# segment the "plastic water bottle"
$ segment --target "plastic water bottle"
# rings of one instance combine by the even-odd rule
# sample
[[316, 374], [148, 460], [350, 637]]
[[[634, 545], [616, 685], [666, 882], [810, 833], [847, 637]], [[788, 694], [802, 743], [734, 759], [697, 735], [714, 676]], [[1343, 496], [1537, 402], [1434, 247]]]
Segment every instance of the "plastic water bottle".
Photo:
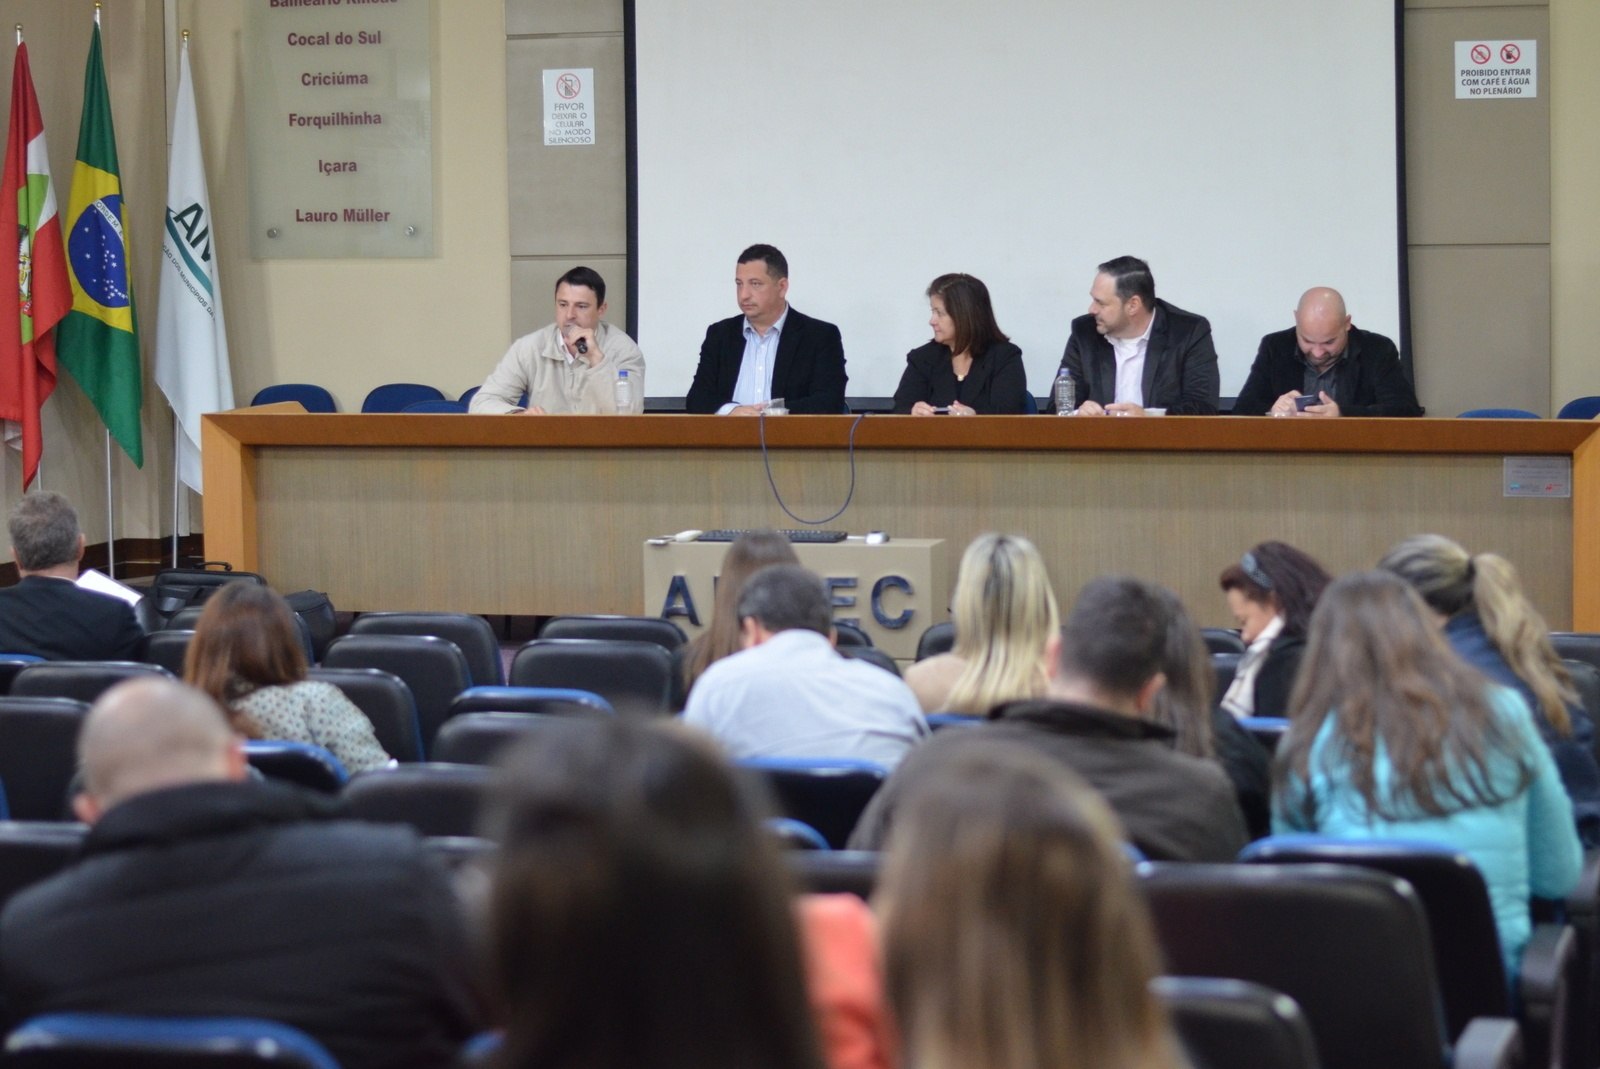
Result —
[[1053, 386], [1053, 399], [1057, 415], [1073, 415], [1076, 408], [1076, 392], [1075, 383], [1067, 369], [1063, 368], [1058, 371]]
[[619, 414], [631, 414], [632, 400], [632, 383], [629, 378], [627, 370], [620, 370], [614, 387], [614, 395], [616, 410]]

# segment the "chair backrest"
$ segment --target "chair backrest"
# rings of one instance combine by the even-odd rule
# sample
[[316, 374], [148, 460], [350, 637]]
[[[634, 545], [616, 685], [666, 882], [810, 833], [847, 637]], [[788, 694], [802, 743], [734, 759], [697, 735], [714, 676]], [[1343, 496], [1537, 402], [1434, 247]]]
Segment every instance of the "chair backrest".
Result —
[[175, 676], [182, 677], [187, 649], [195, 634], [194, 630], [179, 630], [173, 629], [153, 632], [146, 639], [145, 661], [163, 668]]
[[554, 617], [545, 624], [537, 637], [545, 639], [586, 639], [640, 641], [656, 642], [671, 653], [686, 643], [686, 637], [676, 623], [661, 617], [614, 615], [568, 615]]
[[845, 657], [866, 662], [900, 677], [901, 673], [898, 665], [892, 657], [882, 650], [872, 646], [846, 645], [838, 645], [838, 652]]
[[349, 634], [377, 634], [434, 636], [454, 642], [466, 657], [473, 686], [495, 686], [504, 684], [504, 668], [499, 641], [492, 627], [484, 617], [472, 614], [447, 612], [373, 612], [360, 614], [349, 628]]
[[864, 647], [868, 648], [873, 647], [874, 643], [868, 634], [858, 626], [844, 622], [836, 621], [834, 625], [836, 644], [839, 648], [854, 647], [859, 648]]
[[4, 784], [8, 806], [15, 820], [59, 821], [67, 817], [69, 789], [77, 768], [76, 741], [90, 703], [69, 698], [8, 695], [0, 699], [0, 783]]
[[467, 403], [445, 399], [431, 399], [414, 402], [404, 407], [401, 411], [405, 414], [465, 414], [468, 408]]
[[340, 1069], [328, 1050], [304, 1032], [276, 1022], [243, 1018], [162, 1018], [86, 1013], [65, 1013], [36, 1017], [24, 1022], [5, 1039], [5, 1064], [33, 1069]]
[[618, 712], [627, 715], [659, 715], [671, 712], [673, 676], [673, 656], [657, 642], [644, 641], [540, 638], [525, 644], [514, 657], [509, 674], [512, 686], [571, 688], [591, 691], [604, 697]]
[[820, 832], [833, 848], [842, 850], [864, 810], [887, 776], [886, 768], [871, 762], [844, 760], [774, 758], [747, 758], [736, 762], [740, 768], [764, 781], [782, 814], [807, 823]]
[[121, 661], [48, 661], [26, 666], [14, 678], [10, 694], [19, 697], [64, 697], [92, 704], [100, 695], [113, 686], [128, 679], [146, 677], [172, 678], [173, 674], [156, 665]]
[[447, 719], [468, 713], [489, 712], [513, 712], [563, 716], [614, 715], [614, 709], [605, 698], [590, 691], [568, 688], [475, 686], [462, 692], [451, 705]]
[[1140, 886], [1147, 899], [1170, 975], [1245, 979], [1287, 994], [1302, 1007], [1315, 1035], [1320, 1063], [1327, 1069], [1384, 1069], [1447, 1064], [1447, 1044], [1426, 916], [1415, 891], [1404, 881], [1372, 870], [1330, 865], [1230, 865], [1158, 863], [1140, 865]]
[[310, 413], [333, 413], [337, 411], [335, 400], [328, 390], [318, 385], [303, 383], [288, 383], [269, 386], [257, 392], [250, 404], [255, 406], [290, 401], [298, 402]]
[[1238, 721], [1239, 725], [1255, 739], [1269, 754], [1274, 753], [1288, 729], [1289, 723], [1288, 718], [1276, 717], [1248, 717]]
[[1394, 841], [1345, 840], [1303, 836], [1283, 836], [1264, 839], [1250, 845], [1239, 855], [1242, 862], [1274, 864], [1345, 864], [1373, 870], [1407, 881], [1419, 896], [1429, 924], [1436, 975], [1440, 980], [1449, 1036], [1458, 1036], [1473, 1017], [1508, 1015], [1508, 988], [1492, 905], [1484, 879], [1472, 860], [1465, 854], [1441, 844]]
[[1206, 1069], [1317, 1069], [1318, 1063], [1314, 1039], [1304, 1014], [1292, 998], [1257, 984], [1231, 979], [1185, 977], [1157, 977], [1150, 988], [1166, 1006], [1173, 1025], [1194, 1066]]
[[424, 850], [441, 861], [452, 874], [458, 873], [469, 866], [492, 858], [498, 849], [498, 844], [491, 840], [475, 836], [430, 836], [423, 839]]
[[953, 648], [955, 640], [955, 627], [953, 622], [947, 620], [930, 625], [922, 634], [918, 642], [915, 659], [920, 661], [939, 654], [950, 652]]
[[829, 850], [825, 851], [795, 851], [785, 856], [790, 870], [801, 890], [808, 893], [851, 893], [867, 901], [874, 892], [879, 871], [881, 854], [875, 851]]
[[1557, 418], [1562, 419], [1570, 419], [1589, 420], [1600, 414], [1600, 396], [1591, 395], [1576, 398], [1564, 404], [1558, 413]]
[[18, 892], [65, 869], [77, 859], [88, 826], [79, 823], [55, 820], [46, 821], [9, 820], [0, 822], [0, 908]]
[[1233, 630], [1218, 628], [1202, 628], [1201, 633], [1209, 654], [1228, 653], [1243, 654], [1247, 648], [1239, 632]]
[[[183, 608], [174, 614], [166, 621], [164, 628], [150, 631], [151, 638], [162, 630], [183, 631], [192, 635], [197, 628], [205, 607], [201, 603]], [[314, 637], [309, 622], [296, 611], [291, 617], [308, 665], [317, 663]]]
[[1513, 408], [1491, 408], [1469, 409], [1460, 413], [1458, 418], [1473, 418], [1484, 419], [1488, 418], [1511, 419], [1537, 419], [1542, 418], [1536, 413], [1528, 410]]
[[283, 740], [248, 740], [244, 745], [245, 755], [250, 765], [266, 777], [291, 783], [326, 794], [338, 794], [349, 777], [347, 771], [337, 757], [322, 747], [306, 743]]
[[500, 752], [538, 730], [565, 717], [518, 712], [479, 712], [450, 717], [441, 728], [430, 753], [431, 759], [437, 762], [470, 765], [491, 765]]
[[814, 828], [802, 821], [787, 817], [773, 817], [764, 821], [763, 826], [783, 849], [799, 851], [830, 851], [831, 848], [824, 837]]
[[426, 763], [372, 771], [353, 777], [340, 795], [346, 814], [353, 818], [378, 822], [410, 824], [425, 836], [472, 836], [477, 833], [480, 808], [490, 780], [490, 770], [481, 766]]
[[8, 694], [12, 683], [16, 675], [27, 665], [41, 662], [43, 658], [32, 654], [18, 653], [0, 653], [0, 695]]
[[1600, 668], [1600, 633], [1586, 632], [1550, 632], [1550, 640], [1558, 656], [1567, 660], [1580, 660]]
[[471, 387], [462, 393], [458, 399], [459, 403], [468, 406], [481, 388], [481, 384]]
[[1223, 696], [1233, 681], [1241, 657], [1241, 653], [1221, 652], [1213, 652], [1210, 657], [1215, 679], [1214, 702], [1219, 708]]
[[433, 386], [414, 383], [389, 383], [375, 387], [366, 395], [361, 408], [361, 413], [399, 413], [409, 405], [422, 401], [444, 399], [444, 393]]
[[407, 684], [415, 701], [424, 753], [428, 750], [454, 699], [473, 682], [466, 656], [453, 641], [435, 636], [375, 634], [349, 634], [334, 641], [329, 647], [323, 661], [323, 666], [341, 668], [377, 668], [395, 674]]
[[393, 673], [373, 668], [330, 668], [320, 666], [309, 669], [308, 678], [337, 686], [371, 723], [379, 743], [392, 758], [407, 763], [421, 761], [424, 757], [421, 732], [414, 699], [407, 684]]
[[[1600, 668], [1586, 662], [1574, 659], [1564, 659], [1563, 663], [1568, 672], [1578, 696], [1580, 706], [1594, 719], [1600, 716]], [[1600, 747], [1600, 738], [1595, 744]]]

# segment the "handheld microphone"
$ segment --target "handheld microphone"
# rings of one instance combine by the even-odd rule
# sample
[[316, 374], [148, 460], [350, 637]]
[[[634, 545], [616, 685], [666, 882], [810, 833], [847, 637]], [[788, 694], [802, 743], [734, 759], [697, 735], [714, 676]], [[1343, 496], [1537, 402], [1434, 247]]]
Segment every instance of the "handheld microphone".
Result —
[[588, 348], [587, 338], [579, 337], [575, 344], [575, 348], [578, 355], [586, 355]]

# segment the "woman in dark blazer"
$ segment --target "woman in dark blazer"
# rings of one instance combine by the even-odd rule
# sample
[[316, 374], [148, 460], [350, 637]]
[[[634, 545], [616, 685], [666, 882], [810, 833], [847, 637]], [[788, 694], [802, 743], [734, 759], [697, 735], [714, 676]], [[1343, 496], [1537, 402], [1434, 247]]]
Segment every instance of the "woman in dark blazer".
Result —
[[1021, 350], [1000, 331], [993, 313], [987, 287], [976, 277], [959, 273], [941, 275], [926, 290], [930, 301], [933, 340], [907, 354], [907, 367], [893, 398], [895, 414], [933, 415], [943, 408], [953, 415], [1025, 414], [1027, 390]]

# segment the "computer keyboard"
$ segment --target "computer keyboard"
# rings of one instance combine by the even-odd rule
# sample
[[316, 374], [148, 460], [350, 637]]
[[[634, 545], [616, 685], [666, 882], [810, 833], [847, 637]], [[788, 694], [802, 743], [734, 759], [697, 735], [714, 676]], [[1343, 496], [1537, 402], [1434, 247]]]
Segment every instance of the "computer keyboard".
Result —
[[[828, 544], [842, 542], [847, 538], [847, 532], [841, 530], [819, 529], [780, 529], [776, 533], [784, 536], [792, 543]], [[703, 542], [731, 542], [739, 536], [748, 532], [744, 529], [716, 529], [702, 532], [697, 540]]]

